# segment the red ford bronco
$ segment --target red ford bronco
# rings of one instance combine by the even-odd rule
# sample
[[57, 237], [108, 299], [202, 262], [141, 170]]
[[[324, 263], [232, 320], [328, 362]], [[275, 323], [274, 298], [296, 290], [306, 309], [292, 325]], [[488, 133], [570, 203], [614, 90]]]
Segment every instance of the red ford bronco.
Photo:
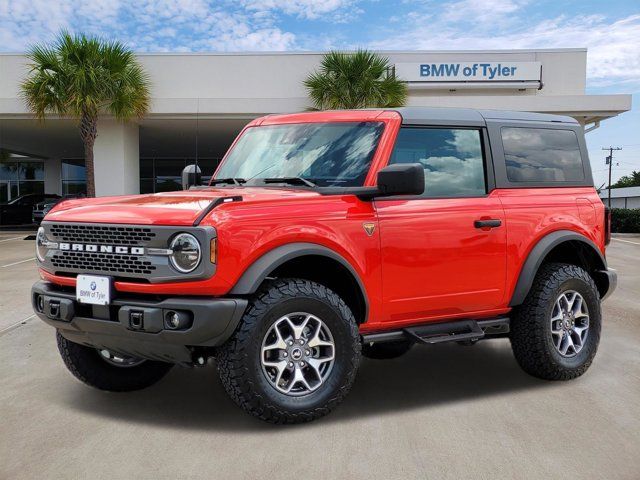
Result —
[[37, 258], [42, 280], [33, 285], [31, 297], [36, 315], [56, 329], [59, 350], [68, 369], [81, 381], [103, 390], [127, 391], [148, 387], [162, 378], [175, 364], [204, 365], [214, 357], [223, 387], [240, 407], [263, 420], [278, 423], [304, 422], [323, 416], [341, 402], [351, 388], [362, 356], [379, 359], [401, 356], [415, 344], [434, 344], [451, 341], [471, 344], [481, 339], [509, 337], [517, 361], [530, 375], [549, 380], [568, 380], [584, 374], [595, 356], [601, 331], [601, 301], [616, 288], [616, 273], [606, 266], [605, 247], [609, 240], [609, 215], [594, 189], [582, 128], [573, 118], [531, 113], [425, 108], [400, 108], [273, 115], [253, 120], [238, 136], [207, 186], [198, 186], [198, 167], [183, 172], [188, 191], [150, 195], [71, 200], [60, 203], [46, 216], [37, 235]]

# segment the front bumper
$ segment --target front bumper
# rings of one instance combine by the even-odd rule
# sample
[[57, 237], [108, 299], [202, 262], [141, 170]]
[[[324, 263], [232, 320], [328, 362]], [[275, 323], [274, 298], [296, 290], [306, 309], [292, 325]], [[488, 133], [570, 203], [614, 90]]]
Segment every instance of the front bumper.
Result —
[[615, 290], [617, 286], [617, 273], [614, 269], [608, 268], [605, 270], [600, 270], [596, 272], [596, 275], [599, 275], [601, 280], [603, 280], [602, 284], [605, 285], [606, 283], [606, 290], [601, 291], [601, 301], [603, 301], [609, 297]]
[[[73, 342], [100, 349], [106, 349], [123, 354], [174, 363], [192, 363], [196, 347], [213, 347], [221, 345], [230, 337], [238, 324], [247, 306], [247, 300], [242, 298], [205, 298], [179, 297], [160, 300], [150, 300], [144, 296], [114, 298], [109, 306], [88, 305], [77, 302], [74, 291], [60, 288], [48, 282], [40, 281], [32, 286], [31, 299], [35, 314], [45, 322], [54, 327], [66, 338]], [[170, 330], [165, 324], [165, 314], [169, 311], [177, 311], [189, 318], [189, 327], [179, 330]], [[136, 324], [132, 325], [132, 312], [136, 315]]]

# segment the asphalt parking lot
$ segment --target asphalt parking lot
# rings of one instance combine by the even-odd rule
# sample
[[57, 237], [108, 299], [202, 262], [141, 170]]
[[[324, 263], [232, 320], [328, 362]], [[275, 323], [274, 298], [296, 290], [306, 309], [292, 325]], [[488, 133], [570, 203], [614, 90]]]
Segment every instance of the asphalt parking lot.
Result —
[[28, 292], [37, 275], [33, 259], [33, 242], [16, 232], [0, 232], [0, 479], [41, 478], [199, 478], [394, 479], [399, 478], [639, 479], [640, 473], [640, 235], [615, 238], [608, 251], [609, 264], [620, 272], [618, 290], [604, 305], [603, 335], [596, 361], [584, 377], [569, 383], [544, 382], [525, 375], [517, 366], [507, 340], [492, 340], [468, 348], [453, 344], [414, 348], [407, 356], [388, 362], [364, 360], [352, 394], [332, 415], [314, 423], [290, 427], [274, 427], [252, 419], [234, 406], [224, 393], [212, 365], [201, 369], [175, 368], [163, 381], [148, 390], [126, 394], [103, 393], [85, 386], [68, 374], [57, 352], [53, 330], [32, 316]]

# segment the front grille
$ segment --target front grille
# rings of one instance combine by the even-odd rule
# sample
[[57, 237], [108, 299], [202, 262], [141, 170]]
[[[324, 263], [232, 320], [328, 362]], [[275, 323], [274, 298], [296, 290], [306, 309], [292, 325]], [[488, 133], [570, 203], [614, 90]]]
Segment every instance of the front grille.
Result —
[[[193, 273], [185, 274], [176, 271], [171, 264], [169, 256], [160, 252], [153, 252], [153, 249], [167, 249], [176, 233], [185, 231], [194, 235], [202, 246], [209, 246], [216, 233], [213, 227], [172, 226], [117, 224], [51, 222], [45, 220], [42, 224], [47, 238], [59, 246], [51, 248], [40, 265], [43, 270], [59, 275], [73, 276], [79, 274], [105, 275], [117, 279], [138, 282], [159, 283], [177, 280], [181, 281], [207, 278], [215, 274], [215, 265], [207, 261], [207, 255]], [[106, 251], [104, 247], [111, 247], [111, 252]], [[133, 247], [137, 248], [132, 252]]]
[[51, 224], [49, 232], [51, 237], [59, 241], [96, 244], [109, 244], [125, 246], [138, 246], [152, 240], [157, 235], [150, 228], [123, 226], [80, 225], [68, 224]]
[[151, 274], [156, 268], [152, 263], [137, 256], [117, 254], [86, 252], [60, 251], [52, 256], [51, 261], [53, 266], [60, 269], [73, 270], [83, 272], [102, 272], [138, 274]]

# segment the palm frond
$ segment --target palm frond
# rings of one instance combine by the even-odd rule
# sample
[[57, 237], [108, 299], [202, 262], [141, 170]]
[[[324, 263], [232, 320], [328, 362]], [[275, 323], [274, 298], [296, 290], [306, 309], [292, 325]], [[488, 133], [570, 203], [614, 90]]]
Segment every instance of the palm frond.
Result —
[[97, 37], [89, 37], [83, 34], [73, 34], [63, 30], [59, 34], [51, 46], [36, 45], [30, 49], [28, 55], [31, 65], [30, 73], [21, 84], [22, 95], [29, 109], [39, 118], [44, 118], [48, 112], [78, 118], [85, 116], [96, 119], [102, 113], [109, 113], [121, 120], [144, 117], [149, 108], [149, 91], [150, 85], [148, 77], [136, 60], [132, 51], [118, 41], [106, 41]]
[[360, 49], [353, 53], [331, 51], [324, 55], [318, 70], [310, 74], [304, 82], [309, 96], [313, 104], [312, 108], [319, 110], [400, 106], [405, 104], [407, 96], [406, 84], [389, 75], [390, 67], [389, 59], [372, 52]]

